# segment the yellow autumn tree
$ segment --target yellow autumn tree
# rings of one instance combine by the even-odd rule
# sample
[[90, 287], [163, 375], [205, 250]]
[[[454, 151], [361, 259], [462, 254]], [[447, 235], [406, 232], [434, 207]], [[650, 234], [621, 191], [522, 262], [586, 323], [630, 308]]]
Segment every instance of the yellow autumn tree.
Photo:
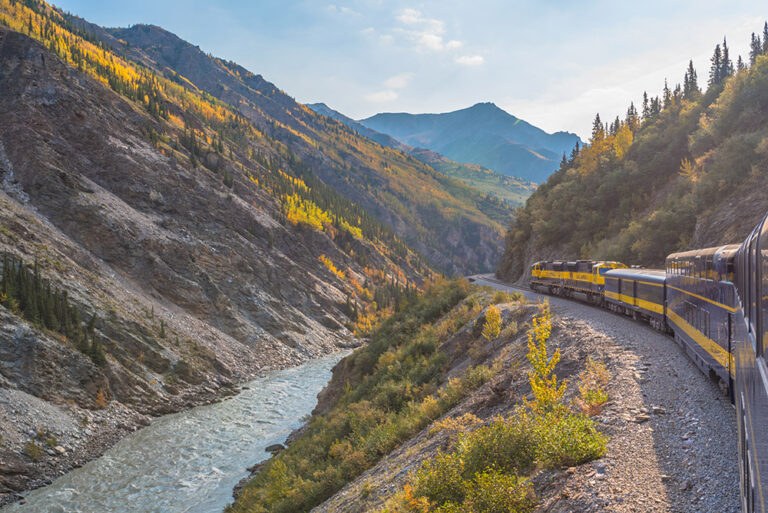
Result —
[[482, 335], [486, 340], [491, 341], [498, 337], [501, 330], [502, 321], [501, 320], [500, 310], [494, 305], [490, 305], [486, 311], [485, 316], [484, 323], [482, 331]]
[[562, 400], [566, 387], [566, 382], [558, 383], [558, 378], [553, 372], [560, 359], [560, 350], [556, 349], [550, 358], [548, 353], [547, 342], [551, 334], [552, 326], [551, 314], [548, 302], [544, 303], [540, 315], [534, 317], [532, 327], [528, 334], [528, 352], [527, 357], [533, 369], [529, 372], [529, 380], [534, 398], [533, 402], [528, 404], [531, 409], [539, 413], [546, 413], [562, 407]]

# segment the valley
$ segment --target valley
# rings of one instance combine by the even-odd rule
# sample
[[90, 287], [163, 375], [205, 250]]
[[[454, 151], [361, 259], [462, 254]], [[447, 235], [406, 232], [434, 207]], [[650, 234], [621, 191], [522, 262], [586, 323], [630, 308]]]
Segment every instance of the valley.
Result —
[[[733, 512], [764, 513], [756, 499], [762, 460], [739, 456], [761, 450], [761, 394], [763, 345], [768, 341], [766, 185], [768, 154], [768, 22], [745, 46], [722, 39], [704, 67], [690, 60], [679, 84], [650, 56], [691, 51], [670, 40], [662, 53], [653, 28], [611, 35], [616, 42], [595, 46], [593, 23], [613, 27], [617, 18], [588, 6], [550, 5], [545, 16], [533, 10], [425, 3], [417, 8], [377, 2], [326, 6], [303, 2], [190, 5], [174, 0], [152, 6], [87, 0], [0, 0], [0, 510], [5, 512], [388, 513], [563, 513], [571, 511]], [[652, 284], [663, 288], [653, 325], [675, 339], [609, 311], [525, 290], [532, 263], [547, 260], [560, 273], [548, 290], [568, 294], [586, 260], [611, 260], [634, 276], [664, 265], [668, 254], [745, 241], [742, 246], [674, 256]], [[586, 272], [592, 299], [617, 310], [612, 298], [640, 305], [627, 275], [614, 281], [597, 266]], [[631, 101], [652, 78], [664, 88]], [[543, 22], [509, 31], [509, 19]], [[748, 22], [721, 14], [741, 30]], [[697, 37], [711, 36], [706, 18]]]

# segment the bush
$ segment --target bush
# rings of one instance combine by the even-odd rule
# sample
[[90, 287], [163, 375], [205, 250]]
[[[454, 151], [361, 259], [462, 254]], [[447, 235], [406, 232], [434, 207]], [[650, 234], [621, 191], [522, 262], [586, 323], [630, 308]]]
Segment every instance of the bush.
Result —
[[26, 443], [24, 449], [24, 453], [32, 460], [36, 462], [42, 459], [43, 454], [43, 450], [38, 444], [31, 440]]
[[502, 320], [501, 319], [500, 310], [494, 305], [490, 305], [486, 311], [482, 333], [483, 338], [489, 341], [496, 339], [501, 331]]
[[579, 398], [575, 401], [583, 413], [591, 416], [599, 414], [603, 406], [608, 400], [608, 395], [605, 388], [610, 379], [610, 374], [605, 364], [593, 360], [588, 357], [585, 370], [580, 373]]
[[432, 502], [440, 505], [452, 502], [458, 504], [462, 503], [467, 492], [466, 483], [463, 478], [464, 470], [464, 464], [461, 458], [456, 454], [439, 453], [434, 459], [425, 461], [422, 466], [416, 473], [413, 479], [413, 492], [414, 496], [426, 497]]
[[524, 473], [529, 471], [534, 464], [536, 456], [536, 434], [530, 416], [521, 410], [518, 415], [506, 419], [498, 418], [489, 424], [469, 433], [459, 437], [458, 452], [465, 465], [465, 477], [470, 478], [475, 474], [490, 469], [506, 472]]
[[532, 483], [528, 479], [502, 473], [495, 470], [489, 470], [476, 475], [467, 493], [466, 505], [468, 508], [462, 510], [474, 513], [524, 513], [532, 511], [536, 504]]
[[605, 454], [608, 437], [598, 432], [593, 421], [585, 415], [559, 412], [550, 412], [536, 418], [535, 429], [537, 459], [545, 466], [551, 468], [573, 466], [599, 458]]

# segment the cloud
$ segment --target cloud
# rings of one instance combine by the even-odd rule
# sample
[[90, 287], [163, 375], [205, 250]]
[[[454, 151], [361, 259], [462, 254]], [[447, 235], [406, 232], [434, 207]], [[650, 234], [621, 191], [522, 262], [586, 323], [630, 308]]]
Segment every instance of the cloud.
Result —
[[411, 25], [419, 23], [423, 19], [420, 11], [413, 9], [407, 8], [403, 9], [397, 17], [398, 21], [402, 22], [402, 23]]
[[393, 90], [383, 90], [369, 94], [364, 97], [367, 101], [374, 103], [385, 103], [393, 101], [398, 98], [398, 93]]
[[402, 89], [406, 87], [410, 82], [413, 77], [413, 73], [400, 73], [389, 78], [384, 82], [384, 86], [388, 89]]
[[455, 63], [465, 66], [481, 66], [484, 62], [484, 57], [481, 55], [466, 55], [455, 58]]
[[338, 6], [334, 4], [327, 5], [327, 10], [333, 13], [343, 14], [344, 15], [349, 15], [360, 16], [362, 14], [348, 7], [342, 6]]
[[400, 11], [396, 18], [399, 22], [408, 28], [395, 29], [416, 45], [419, 50], [431, 52], [441, 52], [445, 50], [450, 50], [458, 48], [462, 46], [462, 42], [457, 40], [451, 40], [446, 43], [444, 39], [445, 29], [445, 25], [443, 21], [438, 19], [426, 17], [419, 10], [407, 8]]

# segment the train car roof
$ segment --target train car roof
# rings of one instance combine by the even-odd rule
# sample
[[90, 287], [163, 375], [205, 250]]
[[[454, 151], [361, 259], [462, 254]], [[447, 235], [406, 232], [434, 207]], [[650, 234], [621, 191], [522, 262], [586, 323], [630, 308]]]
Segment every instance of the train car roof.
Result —
[[613, 269], [606, 272], [604, 276], [614, 278], [622, 278], [646, 281], [657, 283], [664, 283], [666, 279], [666, 271], [655, 269]]
[[707, 256], [713, 255], [718, 252], [722, 252], [726, 254], [735, 253], [741, 246], [737, 244], [730, 244], [732, 245], [727, 245], [687, 251], [670, 254], [666, 259], [686, 259]]

